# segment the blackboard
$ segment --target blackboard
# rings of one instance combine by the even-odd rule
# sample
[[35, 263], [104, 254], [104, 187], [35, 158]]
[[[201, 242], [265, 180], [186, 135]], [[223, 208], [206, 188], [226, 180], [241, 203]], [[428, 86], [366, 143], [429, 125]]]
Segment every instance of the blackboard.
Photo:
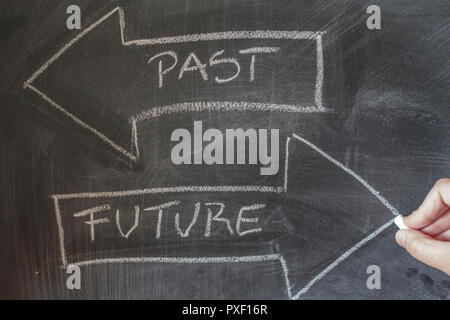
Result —
[[[3, 1], [0, 5], [0, 149], [0, 246], [0, 298], [75, 299], [89, 298], [190, 299], [267, 299], [449, 299], [450, 283], [448, 276], [414, 260], [395, 243], [394, 215], [407, 214], [417, 207], [437, 179], [450, 176], [449, 41], [449, 1], [396, 0], [240, 1]], [[262, 173], [268, 166], [261, 154], [261, 145], [240, 160], [231, 156], [229, 164], [206, 163], [201, 154], [207, 129], [226, 140], [226, 130], [253, 130], [259, 142], [278, 134], [271, 147], [280, 149], [271, 159], [269, 174]], [[175, 164], [171, 156], [175, 143], [171, 137], [178, 128], [192, 134], [192, 164]], [[68, 290], [66, 268], [74, 263], [81, 268], [81, 290]], [[68, 30], [66, 9], [75, 3], [81, 10], [81, 30]], [[367, 29], [368, 5], [378, 5], [381, 10], [381, 29]], [[373, 264], [381, 270], [381, 288], [369, 290], [367, 268]]]

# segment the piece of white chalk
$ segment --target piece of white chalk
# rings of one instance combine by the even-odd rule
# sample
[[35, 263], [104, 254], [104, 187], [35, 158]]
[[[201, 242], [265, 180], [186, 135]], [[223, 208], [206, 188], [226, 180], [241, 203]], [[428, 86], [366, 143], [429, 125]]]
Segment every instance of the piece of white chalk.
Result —
[[399, 215], [394, 219], [394, 223], [398, 226], [397, 227], [402, 230], [405, 229], [410, 229], [410, 228], [406, 226], [403, 220], [403, 216]]

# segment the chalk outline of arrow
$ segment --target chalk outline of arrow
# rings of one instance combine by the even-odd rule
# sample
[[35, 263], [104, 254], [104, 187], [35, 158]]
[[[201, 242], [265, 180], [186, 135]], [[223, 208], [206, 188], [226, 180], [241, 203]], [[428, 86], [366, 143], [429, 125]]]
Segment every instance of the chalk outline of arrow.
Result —
[[[321, 104], [323, 80], [323, 62], [322, 37], [325, 32], [297, 31], [238, 31], [207, 33], [179, 36], [125, 41], [124, 33], [125, 27], [124, 11], [121, 7], [117, 7], [110, 12], [92, 24], [64, 46], [30, 77], [24, 83], [23, 88], [32, 90], [51, 105], [78, 124], [96, 135], [115, 149], [133, 161], [137, 161], [138, 157], [127, 151], [100, 132], [87, 124], [55, 102], [41, 91], [33, 86], [32, 82], [41, 74], [67, 50], [91, 31], [115, 13], [119, 13], [119, 18], [122, 46], [128, 46], [134, 45], [138, 46], [205, 41], [235, 39], [275, 39], [296, 40], [315, 39], [317, 44], [317, 70], [315, 100], [317, 111], [322, 112], [327, 111]], [[292, 297], [289, 283], [287, 278], [287, 286], [289, 294], [289, 298], [298, 299], [309, 290], [312, 286], [353, 253], [388, 227], [394, 223], [392, 219], [367, 236], [335, 260], [314, 278], [301, 290]], [[296, 139], [305, 143], [352, 176], [361, 183], [385, 205], [396, 216], [399, 212], [394, 208], [374, 189], [358, 175], [308, 141], [294, 134]], [[71, 195], [53, 195], [57, 217], [60, 240], [64, 238], [61, 223], [61, 218], [58, 214], [59, 208], [58, 202], [60, 197], [64, 199]], [[273, 260], [280, 259], [286, 276], [288, 271], [282, 256], [274, 255]], [[136, 133], [136, 118], [131, 117], [131, 122], [133, 126], [133, 138]], [[284, 191], [287, 187], [287, 180], [285, 180]], [[63, 264], [67, 263], [62, 256]], [[305, 110], [296, 112], [312, 112]], [[281, 192], [278, 188], [275, 192]], [[91, 264], [88, 260], [85, 264]], [[135, 146], [138, 141], [134, 141]]]
[[[23, 85], [23, 89], [28, 89], [34, 92], [57, 110], [80, 126], [94, 134], [117, 151], [136, 163], [139, 159], [139, 150], [137, 144], [136, 119], [136, 115], [130, 118], [132, 143], [130, 147], [131, 152], [116, 143], [111, 139], [70, 112], [60, 105], [34, 86], [32, 84], [48, 67], [64, 54], [67, 50], [102, 23], [117, 12], [119, 17], [120, 33], [122, 46], [140, 46], [169, 44], [193, 42], [238, 39], [269, 39], [292, 40], [316, 40], [316, 67], [317, 71], [314, 96], [315, 106], [288, 105], [272, 104], [273, 105], [243, 102], [193, 102], [187, 111], [220, 110], [246, 110], [242, 108], [249, 104], [253, 105], [252, 111], [269, 111], [267, 110], [290, 112], [325, 112], [329, 110], [322, 106], [322, 92], [324, 75], [324, 64], [323, 59], [322, 36], [326, 33], [323, 31], [232, 31], [205, 33], [132, 40], [129, 41], [125, 40], [125, 16], [124, 11], [121, 7], [117, 7], [93, 23], [67, 43], [25, 81]], [[174, 105], [157, 108], [161, 111], [173, 109]], [[203, 106], [200, 110], [194, 106], [199, 105]], [[235, 107], [229, 109], [230, 105]]]
[[55, 194], [49, 197], [53, 200], [58, 229], [59, 242], [62, 262], [62, 267], [66, 268], [70, 265], [85, 266], [97, 264], [122, 263], [215, 263], [238, 262], [253, 262], [274, 260], [280, 262], [283, 272], [287, 292], [289, 300], [298, 300], [311, 289], [314, 285], [355, 252], [374, 239], [393, 224], [396, 217], [400, 214], [397, 209], [372, 186], [358, 174], [311, 142], [307, 140], [300, 135], [293, 133], [292, 139], [299, 141], [312, 149], [339, 168], [343, 170], [361, 184], [389, 210], [394, 217], [360, 240], [325, 267], [322, 271], [318, 273], [297, 292], [293, 295], [289, 275], [289, 269], [283, 256], [279, 253], [253, 256], [203, 257], [142, 257], [108, 258], [97, 259], [68, 263], [64, 242], [65, 242], [60, 205], [61, 200], [85, 198], [109, 198], [164, 193], [212, 192], [238, 192], [277, 193], [287, 192], [288, 184], [289, 145], [291, 138], [287, 137], [283, 187], [253, 186], [185, 186], [122, 191], [66, 194]]

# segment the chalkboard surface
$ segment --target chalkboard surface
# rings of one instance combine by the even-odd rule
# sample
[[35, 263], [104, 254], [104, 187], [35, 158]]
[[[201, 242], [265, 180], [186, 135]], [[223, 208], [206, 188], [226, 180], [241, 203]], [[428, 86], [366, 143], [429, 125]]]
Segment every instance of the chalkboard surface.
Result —
[[[416, 261], [395, 244], [393, 217], [415, 210], [437, 178], [450, 176], [449, 35], [449, 1], [395, 0], [373, 1], [263, 1], [41, 1], [7, 0], [0, 3], [0, 253], [0, 297], [36, 299], [124, 298], [129, 299], [203, 298], [338, 299], [449, 299], [450, 281], [447, 276]], [[66, 285], [67, 267], [80, 266], [81, 290], [70, 290]], [[75, 4], [81, 9], [81, 29], [67, 30], [68, 6]], [[367, 29], [368, 5], [381, 7], [381, 29]], [[381, 268], [381, 289], [368, 289], [369, 265]], [[241, 146], [232, 134], [244, 134]]]

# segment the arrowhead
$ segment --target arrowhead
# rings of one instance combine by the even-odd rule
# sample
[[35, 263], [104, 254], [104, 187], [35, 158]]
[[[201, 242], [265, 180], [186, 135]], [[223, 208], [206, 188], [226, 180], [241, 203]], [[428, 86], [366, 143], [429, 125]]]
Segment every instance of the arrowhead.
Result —
[[[130, 85], [131, 68], [128, 67], [129, 60], [124, 58], [125, 50], [123, 43], [123, 13], [120, 8], [116, 8], [92, 24], [65, 45], [58, 51], [24, 83], [24, 88], [30, 90], [47, 102], [49, 106], [79, 126], [82, 130], [86, 130], [111, 147], [122, 156], [134, 162], [138, 160], [133, 141], [133, 129], [128, 121], [127, 106], [131, 94], [121, 94], [128, 89], [125, 85]], [[124, 84], [125, 79], [128, 83]]]

